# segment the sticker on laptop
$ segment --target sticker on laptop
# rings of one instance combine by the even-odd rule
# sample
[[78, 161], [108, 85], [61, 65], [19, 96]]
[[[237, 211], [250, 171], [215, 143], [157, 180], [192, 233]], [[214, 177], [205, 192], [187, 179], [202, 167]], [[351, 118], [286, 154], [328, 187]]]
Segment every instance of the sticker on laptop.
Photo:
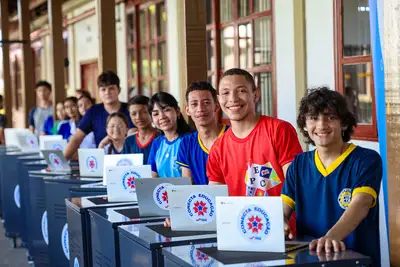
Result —
[[87, 169], [91, 172], [95, 172], [98, 168], [98, 162], [96, 158], [97, 157], [91, 156], [89, 156], [86, 160], [86, 165]]
[[153, 198], [155, 202], [161, 209], [168, 210], [169, 206], [168, 202], [168, 198], [167, 187], [173, 185], [169, 183], [163, 183], [156, 186], [156, 187], [153, 192]]
[[141, 178], [141, 175], [134, 171], [127, 171], [122, 177], [122, 185], [125, 191], [129, 191], [129, 193], [133, 193], [136, 192], [136, 188], [135, 181], [136, 178]]
[[62, 169], [63, 167], [61, 158], [57, 155], [53, 153], [50, 153], [49, 155], [49, 159], [53, 167], [57, 169]]
[[63, 146], [59, 144], [53, 144], [52, 149], [52, 150], [63, 151]]
[[116, 164], [116, 166], [132, 166], [133, 164], [131, 160], [127, 158], [123, 158], [119, 160]]
[[246, 207], [240, 212], [238, 217], [239, 223], [239, 230], [243, 238], [253, 243], [257, 243], [263, 241], [268, 234], [270, 233], [271, 229], [270, 220], [269, 216], [266, 211], [262, 208], [255, 205], [251, 205]]
[[27, 136], [26, 138], [26, 142], [30, 147], [31, 148], [38, 148], [38, 144], [35, 136]]
[[213, 198], [206, 193], [202, 193], [198, 192], [190, 195], [186, 202], [186, 210], [189, 217], [196, 223], [201, 224], [205, 224], [209, 223], [214, 220], [215, 216], [215, 205], [213, 202]]

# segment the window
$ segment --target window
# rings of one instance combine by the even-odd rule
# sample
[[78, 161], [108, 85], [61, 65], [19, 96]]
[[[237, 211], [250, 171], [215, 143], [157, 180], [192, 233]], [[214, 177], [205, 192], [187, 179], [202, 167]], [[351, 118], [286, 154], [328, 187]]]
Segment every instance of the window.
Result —
[[206, 0], [207, 42], [208, 80], [216, 87], [222, 73], [226, 70], [231, 68], [238, 67], [245, 69], [255, 76], [256, 85], [261, 89], [261, 99], [257, 105], [257, 113], [267, 115], [276, 116], [276, 94], [274, 88], [274, 57], [273, 36], [272, 32], [273, 24], [273, 0]]
[[336, 84], [337, 90], [343, 94], [348, 101], [349, 106], [357, 118], [358, 126], [355, 131], [354, 139], [373, 140], [377, 140], [377, 131], [375, 109], [375, 101], [371, 49], [369, 11], [369, 4], [368, 0], [335, 0], [335, 11], [336, 25], [335, 29], [336, 57]]
[[164, 1], [152, 1], [145, 4], [137, 4], [127, 9], [127, 32], [128, 50], [127, 54], [128, 58], [128, 78], [129, 98], [137, 94], [142, 94], [150, 97], [154, 93], [168, 90], [167, 61], [166, 32], [166, 11]]

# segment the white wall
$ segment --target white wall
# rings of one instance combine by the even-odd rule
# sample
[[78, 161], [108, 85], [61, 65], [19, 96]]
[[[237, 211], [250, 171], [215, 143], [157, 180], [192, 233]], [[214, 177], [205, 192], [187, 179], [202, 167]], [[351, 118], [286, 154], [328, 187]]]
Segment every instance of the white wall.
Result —
[[280, 0], [274, 2], [275, 36], [276, 62], [276, 74], [277, 102], [277, 112], [278, 118], [288, 121], [296, 128], [296, 95], [295, 72], [294, 38], [294, 33], [293, 0]]
[[116, 18], [120, 20], [119, 22], [116, 22], [116, 35], [117, 57], [117, 73], [120, 79], [121, 92], [119, 96], [119, 99], [124, 102], [128, 101], [127, 74], [127, 41], [126, 26], [125, 5], [126, 4], [122, 3], [118, 5], [120, 6], [116, 6]]

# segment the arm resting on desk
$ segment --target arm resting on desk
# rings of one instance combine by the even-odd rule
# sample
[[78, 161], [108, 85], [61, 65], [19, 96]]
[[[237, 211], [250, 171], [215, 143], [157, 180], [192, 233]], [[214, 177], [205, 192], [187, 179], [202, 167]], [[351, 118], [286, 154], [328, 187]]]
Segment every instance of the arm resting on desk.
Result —
[[64, 154], [66, 158], [66, 159], [70, 160], [78, 149], [84, 139], [86, 135], [83, 131], [78, 128], [76, 131], [77, 132], [73, 135], [68, 143], [67, 148], [66, 146]]

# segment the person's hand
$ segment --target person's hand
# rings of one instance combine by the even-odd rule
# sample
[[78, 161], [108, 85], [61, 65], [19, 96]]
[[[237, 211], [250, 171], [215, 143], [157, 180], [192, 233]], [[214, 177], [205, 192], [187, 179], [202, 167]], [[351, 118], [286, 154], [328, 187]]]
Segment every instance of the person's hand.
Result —
[[99, 148], [103, 148], [107, 145], [111, 143], [112, 143], [112, 139], [107, 135], [107, 136], [103, 138], [99, 144]]
[[293, 239], [294, 237], [293, 233], [291, 231], [291, 229], [290, 229], [288, 220], [285, 219], [284, 226], [285, 239], [287, 237], [289, 239]]
[[164, 227], [171, 227], [171, 224], [170, 217], [167, 217], [164, 222]]
[[313, 240], [309, 245], [309, 249], [312, 250], [316, 250], [317, 254], [318, 253], [325, 251], [327, 253], [345, 251], [346, 249], [344, 242], [338, 239], [338, 238], [327, 236], [325, 236], [318, 239]]

